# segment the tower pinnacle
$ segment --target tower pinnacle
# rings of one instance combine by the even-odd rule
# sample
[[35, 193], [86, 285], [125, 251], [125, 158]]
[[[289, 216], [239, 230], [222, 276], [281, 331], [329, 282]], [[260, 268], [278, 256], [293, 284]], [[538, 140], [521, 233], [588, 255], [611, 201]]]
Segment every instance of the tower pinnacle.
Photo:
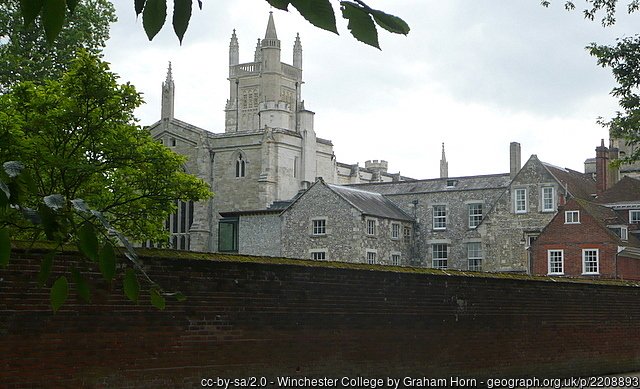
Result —
[[448, 163], [446, 159], [444, 141], [442, 144], [442, 154], [440, 162], [440, 178], [447, 178], [448, 176]]
[[239, 64], [239, 47], [238, 40], [236, 35], [236, 31], [234, 28], [233, 31], [230, 42], [229, 49], [229, 65], [231, 66]]
[[262, 41], [262, 47], [264, 48], [269, 47], [280, 48], [280, 42], [278, 39], [276, 31], [275, 24], [273, 17], [273, 12], [270, 12], [266, 32], [265, 37]]
[[299, 69], [302, 69], [302, 47], [300, 39], [299, 33], [297, 33], [293, 49], [293, 66]]
[[169, 62], [166, 78], [165, 82], [162, 83], [162, 96], [161, 115], [161, 119], [173, 119], [174, 115], [174, 83], [172, 75], [172, 69], [171, 62]]

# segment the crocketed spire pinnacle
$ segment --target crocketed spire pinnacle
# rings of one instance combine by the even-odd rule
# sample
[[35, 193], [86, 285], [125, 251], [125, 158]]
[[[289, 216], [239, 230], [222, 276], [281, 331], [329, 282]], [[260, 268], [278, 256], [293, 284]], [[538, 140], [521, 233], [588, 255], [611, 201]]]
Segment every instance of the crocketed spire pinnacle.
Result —
[[169, 62], [166, 79], [165, 82], [168, 85], [172, 83], [173, 83], [172, 72], [172, 66], [170, 60]]

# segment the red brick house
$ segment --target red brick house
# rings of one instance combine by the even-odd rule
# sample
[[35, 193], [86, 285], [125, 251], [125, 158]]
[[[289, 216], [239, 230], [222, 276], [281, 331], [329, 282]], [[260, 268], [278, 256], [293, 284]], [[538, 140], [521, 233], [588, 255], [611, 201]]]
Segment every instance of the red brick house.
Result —
[[568, 200], [564, 207], [559, 207], [558, 212], [544, 229], [531, 247], [532, 253], [531, 274], [538, 275], [580, 277], [613, 278], [635, 280], [640, 280], [640, 240], [629, 232], [629, 220], [621, 216], [625, 212], [620, 212], [611, 207], [580, 199]]

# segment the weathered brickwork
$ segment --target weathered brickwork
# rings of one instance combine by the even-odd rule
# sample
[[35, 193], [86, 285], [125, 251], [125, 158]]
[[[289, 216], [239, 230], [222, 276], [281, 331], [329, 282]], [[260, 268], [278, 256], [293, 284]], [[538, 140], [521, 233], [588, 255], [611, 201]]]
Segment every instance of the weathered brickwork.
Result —
[[[109, 288], [98, 274], [90, 274], [93, 302], [88, 305], [77, 300], [72, 284], [70, 298], [57, 314], [50, 312], [48, 291], [37, 287], [35, 281], [43, 253], [14, 252], [8, 267], [0, 269], [0, 381], [3, 387], [115, 387], [119, 388], [200, 387], [202, 378], [262, 376], [317, 377], [464, 377], [480, 379], [491, 377], [550, 377], [589, 376], [640, 370], [640, 332], [636, 329], [640, 316], [640, 288], [601, 284], [502, 278], [498, 276], [468, 277], [451, 272], [426, 274], [388, 271], [386, 267], [351, 265], [362, 269], [328, 267], [314, 261], [278, 264], [257, 258], [252, 262], [234, 262], [232, 258], [218, 255], [207, 259], [150, 258], [141, 250], [143, 265], [152, 279], [170, 290], [181, 290], [188, 298], [182, 303], [169, 300], [164, 312], [149, 306], [145, 286], [140, 305], [129, 302], [122, 294], [119, 279]], [[52, 279], [76, 259], [63, 254], [55, 259]]]
[[[640, 279], [640, 259], [636, 256], [631, 258], [623, 248], [627, 246], [636, 247], [636, 253], [639, 252], [637, 238], [627, 236], [629, 239], [623, 241], [603, 224], [609, 219], [611, 224], [618, 224], [615, 211], [584, 201], [571, 200], [564, 206], [560, 208], [557, 214], [545, 228], [540, 236], [532, 246], [532, 273], [538, 275], [547, 275], [595, 278], [603, 278]], [[597, 269], [585, 267], [583, 250], [596, 251]], [[549, 263], [549, 251], [555, 252], [556, 257], [561, 254], [561, 272], [557, 268], [552, 268]], [[568, 220], [566, 216], [567, 211], [576, 215]]]

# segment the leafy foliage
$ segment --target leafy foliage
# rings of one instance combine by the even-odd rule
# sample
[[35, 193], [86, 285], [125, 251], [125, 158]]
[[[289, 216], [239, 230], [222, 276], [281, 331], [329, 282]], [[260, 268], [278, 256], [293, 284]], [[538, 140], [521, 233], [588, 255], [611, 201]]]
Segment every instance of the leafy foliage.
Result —
[[[617, 5], [618, 5], [617, 0], [585, 0], [586, 6], [583, 10], [584, 17], [590, 20], [594, 20], [598, 12], [603, 11], [604, 15], [601, 20], [602, 26], [609, 26], [615, 24], [615, 16]], [[630, 13], [637, 11], [640, 6], [640, 0], [629, 0], [627, 7], [627, 12]], [[574, 10], [576, 7], [575, 2], [571, 0], [566, 0], [564, 6], [566, 10]], [[547, 8], [551, 3], [551, 0], [541, 0], [541, 4]]]
[[[147, 131], [136, 125], [133, 111], [142, 100], [130, 84], [119, 85], [107, 65], [94, 56], [82, 51], [61, 80], [50, 80], [40, 86], [28, 81], [13, 87], [11, 92], [0, 96], [0, 159], [16, 158], [26, 162], [7, 161], [0, 172], [0, 265], [4, 266], [10, 261], [10, 237], [50, 240], [56, 244], [55, 249], [44, 257], [37, 279], [40, 285], [45, 285], [50, 275], [56, 253], [63, 250], [65, 244], [74, 243], [89, 260], [88, 266], [97, 266], [108, 283], [117, 276], [117, 246], [132, 263], [122, 272], [125, 294], [136, 302], [141, 289], [135, 272], [140, 273], [153, 290], [152, 305], [163, 306], [165, 292], [147, 276], [129, 239], [162, 241], [167, 239], [164, 222], [173, 209], [175, 200], [199, 200], [211, 196], [207, 184], [182, 170], [185, 159], [152, 139]], [[51, 305], [56, 312], [67, 299], [70, 283], [64, 274], [57, 278], [50, 291]], [[73, 268], [68, 270], [76, 292], [81, 299], [90, 301], [90, 286], [79, 269]]]
[[[0, 93], [8, 91], [10, 87], [24, 81], [42, 82], [46, 79], [61, 77], [74, 57], [77, 50], [82, 48], [95, 55], [99, 54], [109, 37], [109, 25], [116, 21], [115, 9], [109, 0], [83, 0], [74, 7], [76, 1], [54, 0], [40, 1], [28, 0], [3, 0], [0, 15]], [[65, 10], [65, 6], [74, 11]]]
[[[618, 39], [614, 46], [599, 45], [592, 43], [588, 48], [590, 54], [596, 57], [599, 65], [610, 68], [618, 85], [610, 93], [617, 98], [622, 111], [618, 111], [614, 117], [608, 121], [601, 120], [599, 121], [604, 127], [608, 128], [611, 136], [624, 139], [630, 145], [640, 145], [640, 96], [639, 92], [640, 82], [640, 36]], [[634, 147], [634, 152], [617, 162], [621, 163], [631, 163], [640, 160], [640, 147]]]
[[[339, 2], [343, 17], [349, 20], [350, 30], [353, 36], [360, 41], [369, 45], [379, 48], [376, 24], [389, 32], [407, 35], [410, 29], [406, 22], [400, 18], [369, 7], [364, 1], [359, 0]], [[281, 10], [288, 10], [289, 5], [293, 6], [308, 22], [317, 27], [337, 34], [336, 20], [334, 8], [330, 0], [265, 0], [272, 6]], [[27, 26], [40, 14], [47, 36], [50, 42], [55, 38], [65, 18], [65, 4], [69, 5], [72, 0], [47, 0], [47, 7], [36, 6], [37, 1], [31, 2], [23, 0], [22, 14]], [[142, 13], [143, 27], [149, 39], [152, 40], [165, 24], [167, 15], [167, 0], [133, 0], [135, 12], [138, 16]], [[188, 28], [192, 13], [192, 0], [173, 0], [173, 18], [172, 22], [175, 33], [181, 43]], [[202, 1], [198, 0], [198, 5], [202, 10]], [[107, 1], [105, 0], [84, 0], [88, 1]]]
[[[32, 177], [32, 183], [25, 174], [25, 186], [33, 186], [35, 190], [19, 192], [28, 197], [21, 203], [49, 215], [44, 220], [44, 234], [52, 241], [56, 234], [66, 234], [54, 216], [72, 207], [71, 200], [81, 198], [104, 216], [114, 228], [135, 241], [151, 240], [162, 241], [167, 237], [162, 225], [172, 211], [174, 199], [197, 200], [209, 197], [208, 186], [202, 181], [182, 171], [185, 159], [152, 139], [146, 130], [138, 126], [132, 112], [142, 101], [132, 84], [117, 84], [116, 76], [108, 71], [108, 65], [88, 53], [81, 53], [61, 81], [49, 81], [42, 86], [27, 82], [14, 87], [12, 92], [0, 97], [0, 110], [8, 117], [0, 122], [0, 137], [7, 138], [4, 158], [21, 160]], [[88, 247], [79, 247], [91, 260], [97, 260], [97, 253], [87, 251]], [[78, 232], [86, 237], [95, 236], [87, 226]], [[43, 197], [50, 205], [41, 204]]]

